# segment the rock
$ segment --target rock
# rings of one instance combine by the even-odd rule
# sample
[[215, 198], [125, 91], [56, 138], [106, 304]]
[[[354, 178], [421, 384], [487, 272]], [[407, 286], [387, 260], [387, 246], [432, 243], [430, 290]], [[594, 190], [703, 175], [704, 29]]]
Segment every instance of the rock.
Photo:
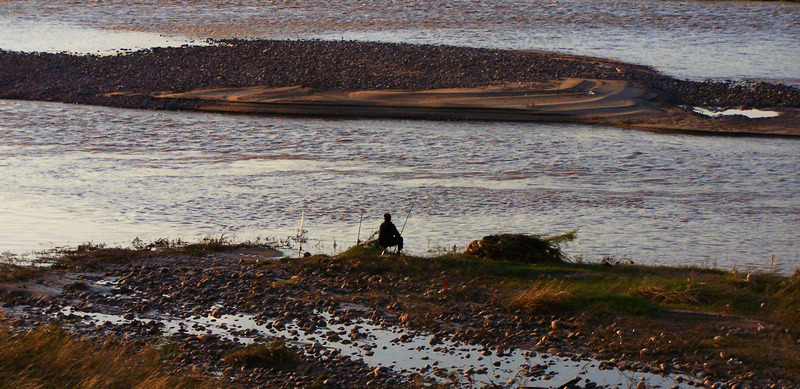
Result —
[[219, 337], [216, 334], [202, 333], [197, 335], [197, 339], [202, 340], [200, 341], [208, 342], [216, 340]]
[[388, 370], [388, 368], [381, 366], [376, 368], [370, 372], [369, 376], [374, 378], [378, 378], [384, 375], [385, 375]]
[[366, 336], [364, 334], [360, 332], [359, 327], [354, 327], [349, 334], [349, 338], [354, 341], [360, 338], [362, 338]]

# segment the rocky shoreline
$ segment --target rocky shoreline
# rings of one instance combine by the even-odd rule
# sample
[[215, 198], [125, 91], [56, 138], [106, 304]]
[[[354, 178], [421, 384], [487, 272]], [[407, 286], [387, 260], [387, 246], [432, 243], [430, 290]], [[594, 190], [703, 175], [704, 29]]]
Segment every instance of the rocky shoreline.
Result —
[[[160, 91], [183, 92], [196, 89], [255, 86], [276, 87], [302, 85], [319, 91], [358, 90], [467, 88], [507, 83], [529, 83], [568, 78], [623, 80], [642, 85], [655, 93], [662, 104], [715, 107], [800, 108], [800, 89], [785, 85], [760, 82], [702, 82], [679, 80], [659, 73], [648, 67], [604, 59], [545, 52], [347, 41], [304, 41], [222, 40], [212, 46], [171, 48], [160, 48], [110, 56], [28, 53], [0, 51], [0, 98], [48, 101], [152, 109], [190, 109], [186, 101], [154, 99], [145, 94]], [[115, 92], [132, 92], [124, 97], [107, 95]]]
[[[766, 372], [746, 371], [724, 356], [683, 355], [666, 359], [657, 356], [657, 350], [642, 349], [639, 356], [613, 350], [616, 337], [634, 340], [643, 327], [596, 315], [524, 315], [497, 302], [493, 291], [445, 271], [417, 276], [381, 271], [350, 257], [317, 256], [303, 259], [275, 259], [259, 250], [241, 249], [227, 252], [192, 255], [146, 255], [133, 259], [73, 268], [68, 273], [49, 273], [1, 288], [4, 308], [16, 327], [23, 328], [57, 319], [71, 327], [74, 332], [101, 342], [110, 337], [144, 345], [159, 335], [180, 346], [175, 366], [214, 375], [218, 371], [232, 383], [246, 387], [397, 387], [431, 380], [420, 373], [429, 370], [448, 374], [447, 367], [432, 362], [426, 369], [402, 375], [391, 366], [371, 367], [362, 360], [343, 355], [325, 343], [370, 336], [368, 332], [358, 332], [359, 323], [407, 330], [405, 334], [398, 333], [396, 342], [408, 342], [421, 333], [430, 334], [431, 349], [444, 342], [478, 346], [482, 355], [500, 357], [520, 348], [579, 361], [602, 360], [598, 368], [680, 375], [673, 387], [742, 388], [766, 387], [787, 388], [797, 384], [786, 377], [775, 377]], [[320, 333], [319, 340], [303, 345], [297, 366], [289, 369], [232, 367], [219, 357], [239, 348], [239, 339], [219, 337], [197, 324], [168, 335], [163, 324], [154, 319], [166, 315], [177, 318], [220, 318], [247, 312], [267, 328], [283, 330], [294, 325], [288, 336], [296, 340], [301, 333]], [[761, 339], [783, 331], [772, 324], [746, 325], [735, 321], [727, 324], [717, 315], [714, 328], [721, 336], [749, 336]], [[700, 316], [696, 320], [689, 316], [675, 319], [662, 333], [675, 331], [675, 342], [683, 335], [674, 324], [709, 320]], [[585, 388], [604, 387], [588, 379], [569, 383], [553, 382], [551, 387]], [[524, 373], [528, 377], [547, 379], [547, 366], [529, 366]], [[251, 330], [230, 331], [243, 338], [264, 339]], [[125, 318], [117, 322], [91, 317], [97, 314]], [[356, 324], [356, 330], [334, 330], [343, 323]], [[612, 348], [602, 342], [609, 334], [613, 336]], [[464, 371], [459, 379], [466, 380], [476, 371]], [[366, 347], [365, 355], [382, 352]], [[517, 382], [501, 383], [499, 387], [513, 387]], [[634, 387], [649, 387], [647, 382]]]

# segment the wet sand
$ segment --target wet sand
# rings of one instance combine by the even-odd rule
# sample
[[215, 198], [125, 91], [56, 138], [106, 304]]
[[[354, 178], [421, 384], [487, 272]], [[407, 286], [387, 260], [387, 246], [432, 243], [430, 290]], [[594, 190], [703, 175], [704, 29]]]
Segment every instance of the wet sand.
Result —
[[196, 101], [195, 109], [202, 111], [328, 117], [402, 118], [406, 119], [567, 122], [616, 126], [646, 130], [706, 134], [765, 136], [800, 136], [800, 116], [795, 109], [782, 109], [779, 117], [751, 119], [739, 115], [711, 118], [684, 107], [665, 107], [654, 101], [654, 96], [648, 96], [644, 87], [621, 80], [566, 79], [536, 84], [508, 84], [484, 87], [419, 90], [316, 91], [300, 86], [275, 88], [257, 87], [206, 89], [177, 93], [159, 93], [152, 95], [157, 98]]
[[621, 80], [601, 80], [568, 79], [536, 84], [510, 84], [471, 88], [457, 88], [426, 90], [380, 90], [319, 92], [304, 87], [273, 88], [255, 87], [196, 90], [187, 92], [156, 94], [157, 98], [200, 100], [197, 110], [249, 113], [291, 114], [321, 116], [399, 117], [420, 119], [463, 120], [565, 121], [608, 120], [621, 120], [652, 115], [658, 112], [658, 107], [645, 99], [642, 89]]
[[[649, 67], [605, 59], [528, 50], [524, 51], [346, 41], [256, 41], [230, 40], [208, 47], [161, 48], [114, 56], [80, 56], [74, 55], [0, 52], [0, 98], [51, 101], [147, 109], [192, 110], [262, 114], [464, 120], [518, 120], [575, 122], [652, 130], [719, 134], [799, 136], [800, 88], [761, 82], [700, 82], [680, 80], [661, 74]], [[772, 119], [749, 119], [742, 117], [710, 118], [692, 112], [691, 107], [722, 108], [755, 108], [777, 110], [782, 115]]]

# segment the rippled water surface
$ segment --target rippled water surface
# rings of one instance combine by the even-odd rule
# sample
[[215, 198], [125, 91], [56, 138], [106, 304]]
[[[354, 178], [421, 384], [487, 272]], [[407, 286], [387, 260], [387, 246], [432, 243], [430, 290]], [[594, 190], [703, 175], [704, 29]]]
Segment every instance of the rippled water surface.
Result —
[[[360, 39], [521, 49], [542, 49], [615, 58], [653, 66], [664, 72], [684, 78], [765, 79], [800, 84], [800, 4], [781, 2], [729, 1], [601, 0], [508, 0], [486, 1], [446, 0], [423, 1], [411, 0], [279, 0], [267, 2], [256, 0], [169, 2], [158, 0], [84, 2], [70, 1], [30, 0], [5, 2], [0, 5], [0, 26], [6, 25], [0, 33], [0, 48], [11, 47], [13, 40], [28, 41], [38, 39], [37, 30], [78, 26], [99, 29], [130, 30], [201, 38], [215, 37]], [[70, 46], [74, 34], [63, 34], [61, 46]], [[54, 44], [50, 41], [41, 43], [49, 49]], [[18, 31], [23, 26], [30, 34]]]
[[774, 254], [777, 270], [788, 271], [799, 265], [800, 210], [800, 140], [685, 136], [561, 124], [485, 123], [375, 120], [316, 120], [128, 110], [34, 102], [0, 101], [0, 177], [1, 224], [0, 251], [23, 252], [48, 242], [77, 244], [86, 241], [128, 244], [136, 236], [147, 239], [226, 233], [245, 238], [258, 235], [284, 237], [295, 234], [304, 211], [310, 251], [334, 252], [355, 243], [363, 210], [362, 238], [377, 227], [384, 212], [392, 212], [401, 226], [416, 197], [417, 201], [404, 232], [410, 252], [419, 253], [455, 246], [462, 250], [470, 240], [498, 232], [559, 233], [578, 228], [580, 239], [566, 250], [569, 254], [595, 260], [605, 255], [626, 256], [638, 262], [769, 269]]

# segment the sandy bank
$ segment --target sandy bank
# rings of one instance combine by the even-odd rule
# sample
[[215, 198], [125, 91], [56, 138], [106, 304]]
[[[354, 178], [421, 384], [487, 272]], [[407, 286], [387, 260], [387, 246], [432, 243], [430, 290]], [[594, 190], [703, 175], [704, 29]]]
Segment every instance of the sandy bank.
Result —
[[645, 100], [641, 89], [626, 82], [617, 80], [604, 81], [600, 80], [569, 79], [536, 84], [511, 84], [472, 88], [456, 88], [412, 91], [402, 90], [331, 91], [319, 92], [303, 87], [272, 88], [256, 87], [197, 90], [181, 93], [155, 94], [157, 98], [189, 99], [202, 101], [197, 108], [203, 110], [251, 113], [288, 114], [331, 116], [401, 117], [425, 119], [466, 120], [579, 121], [595, 118], [630, 118], [655, 114], [658, 110], [654, 104]]
[[[167, 92], [151, 94], [156, 98], [189, 102], [193, 109], [202, 111], [253, 114], [337, 117], [400, 118], [408, 119], [561, 122], [607, 125], [658, 131], [669, 131], [702, 134], [800, 136], [800, 116], [795, 109], [782, 109], [780, 117], [752, 119], [741, 116], [732, 116], [712, 118], [693, 112], [690, 108], [665, 106], [656, 101], [657, 95], [647, 92], [645, 87], [627, 81], [569, 78], [540, 83], [518, 83], [469, 88], [451, 88], [427, 90], [395, 90], [319, 91], [302, 86], [282, 87], [252, 87], [201, 89], [184, 92]], [[124, 96], [125, 92], [110, 95]]]

